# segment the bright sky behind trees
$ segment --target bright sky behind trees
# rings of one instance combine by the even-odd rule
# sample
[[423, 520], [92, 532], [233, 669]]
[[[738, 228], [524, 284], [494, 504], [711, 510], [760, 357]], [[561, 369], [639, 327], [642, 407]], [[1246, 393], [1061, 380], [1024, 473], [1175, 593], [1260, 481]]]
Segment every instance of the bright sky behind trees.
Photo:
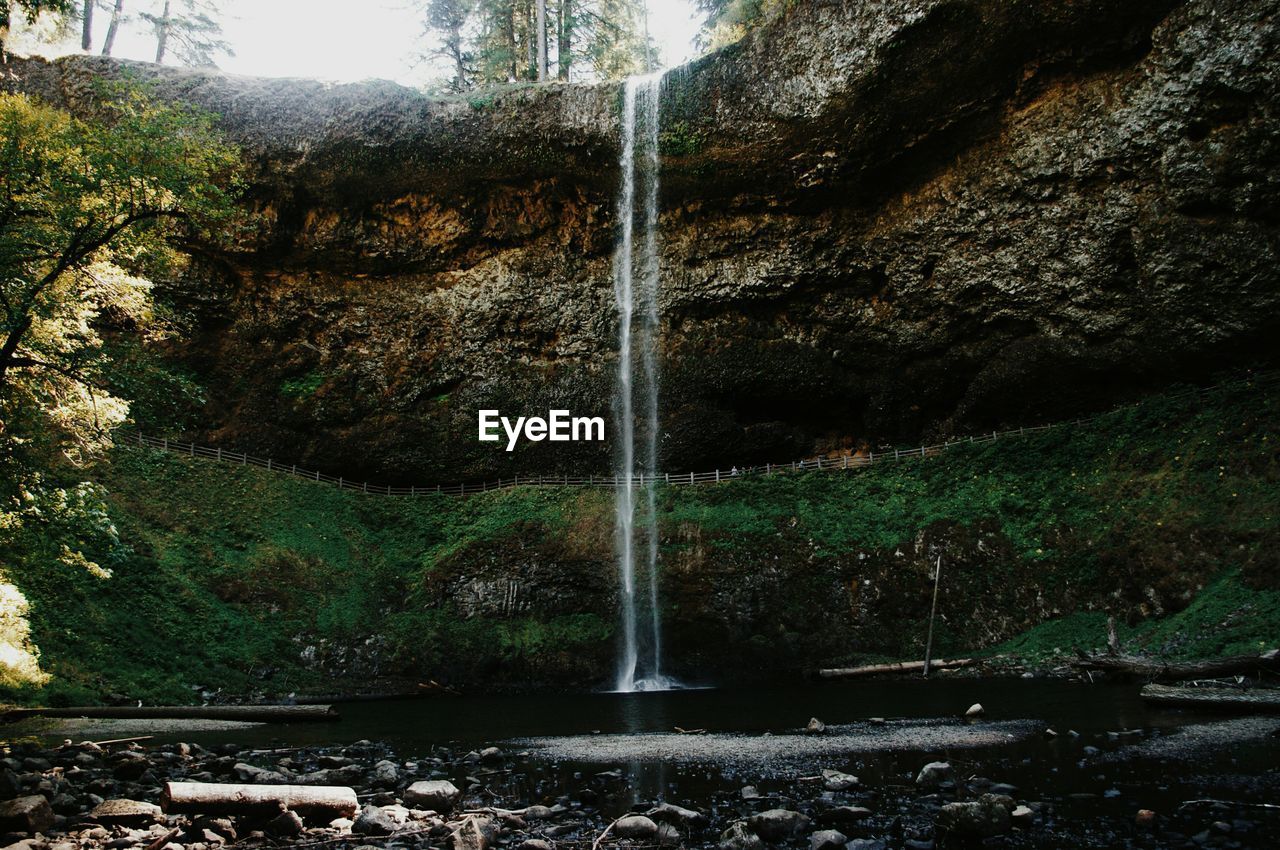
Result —
[[[422, 4], [413, 0], [366, 0], [357, 4], [344, 0], [225, 0], [221, 20], [225, 37], [237, 54], [219, 59], [218, 66], [231, 73], [260, 76], [300, 76], [342, 81], [382, 78], [415, 85], [448, 73], [435, 66], [414, 63], [435, 37], [424, 32]], [[694, 41], [702, 21], [691, 0], [648, 0], [650, 30], [667, 68], [681, 64], [695, 55]], [[150, 27], [136, 19], [122, 29], [113, 52], [118, 57], [149, 60], [155, 56], [155, 39]], [[95, 51], [99, 49], [110, 12], [99, 11], [95, 19]], [[126, 13], [149, 10], [148, 0], [126, 0]]]

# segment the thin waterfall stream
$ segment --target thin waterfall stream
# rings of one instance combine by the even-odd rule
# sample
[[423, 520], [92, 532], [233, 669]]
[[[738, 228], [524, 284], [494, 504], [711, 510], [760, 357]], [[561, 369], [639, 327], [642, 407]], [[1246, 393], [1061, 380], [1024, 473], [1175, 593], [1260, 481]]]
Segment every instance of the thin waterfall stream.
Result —
[[[659, 168], [659, 104], [662, 74], [628, 78], [624, 86], [621, 123], [621, 183], [618, 201], [619, 234], [614, 260], [614, 287], [619, 319], [619, 355], [614, 407], [618, 426], [615, 544], [619, 565], [622, 636], [615, 688], [622, 692], [669, 689], [679, 684], [662, 673], [661, 618], [658, 591], [658, 544], [656, 511], [659, 423], [659, 371], [657, 362], [660, 322], [658, 299], [660, 276], [657, 240]], [[641, 578], [648, 583], [643, 601], [637, 588]]]

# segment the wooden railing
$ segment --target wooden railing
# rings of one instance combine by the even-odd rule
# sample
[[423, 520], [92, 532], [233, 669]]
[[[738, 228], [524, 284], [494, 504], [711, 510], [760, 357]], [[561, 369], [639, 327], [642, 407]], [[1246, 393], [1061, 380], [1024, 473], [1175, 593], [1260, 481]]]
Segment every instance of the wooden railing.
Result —
[[[512, 487], [579, 486], [614, 489], [627, 483], [626, 478], [615, 475], [532, 475], [469, 483], [399, 486], [383, 485], [349, 479], [238, 452], [146, 435], [126, 428], [116, 430], [114, 437], [116, 444], [144, 446], [197, 458], [204, 458], [239, 465], [254, 466], [306, 480], [335, 485], [341, 489], [390, 496], [418, 496], [433, 495], [468, 496]], [[959, 445], [981, 444], [1063, 427], [1084, 425], [1111, 414], [1114, 410], [1085, 417], [1048, 424], [989, 432], [930, 445], [804, 459], [787, 463], [758, 465], [700, 472], [645, 474], [630, 477], [631, 486], [642, 487], [658, 483], [674, 486], [703, 484], [737, 480], [747, 477], [819, 470], [830, 471], [859, 469], [877, 464], [936, 456]], [[1201, 396], [1232, 387], [1265, 386], [1280, 379], [1279, 370], [1162, 397], [1168, 399]]]

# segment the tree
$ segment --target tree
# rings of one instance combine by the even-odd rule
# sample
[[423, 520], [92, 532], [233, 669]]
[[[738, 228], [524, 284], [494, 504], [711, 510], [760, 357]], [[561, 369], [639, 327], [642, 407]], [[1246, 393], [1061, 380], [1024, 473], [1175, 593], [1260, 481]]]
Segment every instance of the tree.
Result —
[[553, 62], [556, 78], [613, 79], [648, 70], [656, 64], [656, 52], [648, 39], [644, 0], [429, 0], [425, 8], [427, 30], [440, 38], [441, 47], [430, 55], [448, 56], [456, 67], [449, 86], [452, 90], [523, 80], [551, 80]]
[[115, 0], [102, 52], [102, 56], [110, 56], [113, 49], [115, 40], [123, 14], [124, 0]]
[[[90, 409], [111, 404], [103, 392], [110, 364], [95, 330], [94, 319], [108, 311], [135, 318], [147, 309], [149, 284], [119, 268], [165, 252], [174, 241], [229, 219], [238, 182], [238, 153], [219, 139], [208, 116], [189, 107], [156, 104], [136, 89], [102, 105], [102, 121], [90, 123], [21, 95], [0, 95], [0, 400], [12, 403], [15, 395], [47, 411], [54, 420], [82, 405]], [[55, 425], [70, 430], [76, 423], [62, 420]], [[19, 376], [38, 376], [16, 387]]]
[[441, 45], [430, 54], [448, 58], [453, 68], [450, 88], [455, 91], [462, 91], [470, 87], [475, 73], [472, 64], [473, 56], [466, 43], [465, 31], [476, 7], [475, 0], [430, 0], [426, 8], [426, 29], [430, 32], [439, 33]]
[[84, 0], [82, 12], [81, 49], [86, 52], [92, 49], [92, 25], [94, 8], [96, 4], [96, 0]]
[[190, 66], [213, 66], [218, 55], [235, 55], [228, 43], [221, 38], [222, 29], [218, 19], [221, 15], [220, 2], [213, 0], [164, 0], [160, 14], [141, 13], [140, 17], [152, 25], [157, 37], [156, 63], [163, 63], [170, 50], [184, 64]]
[[70, 13], [73, 0], [0, 0], [0, 52], [4, 49], [12, 16], [15, 10], [20, 10], [26, 17], [29, 23], [34, 23], [42, 11], [63, 15]]

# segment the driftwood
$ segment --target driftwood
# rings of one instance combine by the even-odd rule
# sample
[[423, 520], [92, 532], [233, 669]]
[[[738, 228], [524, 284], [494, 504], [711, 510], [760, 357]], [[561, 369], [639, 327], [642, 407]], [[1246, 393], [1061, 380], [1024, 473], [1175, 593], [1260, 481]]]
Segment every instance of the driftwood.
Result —
[[[849, 668], [835, 668], [819, 670], [819, 675], [823, 678], [846, 678], [891, 673], [924, 672], [925, 662], [918, 662], [901, 662], [867, 665]], [[976, 659], [968, 658], [964, 659], [940, 660], [929, 662], [930, 669], [949, 669], [970, 666], [977, 663]]]
[[1241, 655], [1212, 660], [1192, 662], [1166, 662], [1145, 657], [1117, 654], [1091, 655], [1081, 652], [1078, 660], [1072, 662], [1072, 666], [1082, 670], [1120, 673], [1148, 679], [1154, 681], [1175, 681], [1193, 679], [1208, 679], [1228, 676], [1253, 674], [1262, 671], [1280, 671], [1280, 660], [1274, 650], [1260, 655]]
[[1203, 687], [1175, 687], [1155, 684], [1142, 687], [1141, 694], [1143, 699], [1157, 704], [1176, 705], [1214, 710], [1253, 712], [1280, 712], [1280, 690], [1266, 689], [1246, 689]]
[[166, 782], [161, 799], [161, 808], [167, 814], [248, 815], [266, 815], [288, 808], [306, 819], [327, 822], [337, 818], [352, 817], [358, 808], [357, 795], [351, 787], [335, 786], [258, 785], [182, 782]]
[[221, 705], [217, 706], [95, 706], [60, 708], [21, 708], [7, 710], [2, 716], [6, 722], [34, 716], [115, 719], [205, 719], [276, 723], [314, 721], [330, 721], [339, 719], [338, 713], [329, 705]]

